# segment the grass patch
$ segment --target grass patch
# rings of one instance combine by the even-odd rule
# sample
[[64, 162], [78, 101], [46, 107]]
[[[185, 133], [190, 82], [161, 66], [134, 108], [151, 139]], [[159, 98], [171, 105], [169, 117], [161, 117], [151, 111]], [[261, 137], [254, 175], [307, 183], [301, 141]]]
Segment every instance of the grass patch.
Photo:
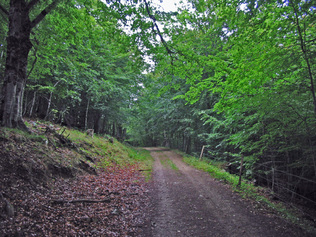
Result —
[[2, 128], [1, 129], [1, 137], [3, 137], [5, 139], [12, 139], [16, 141], [17, 142], [25, 142], [30, 141], [44, 143], [47, 139], [45, 135], [41, 135], [33, 133], [29, 133], [25, 131], [17, 129], [4, 127]]
[[170, 169], [178, 171], [180, 169], [176, 166], [177, 165], [173, 163], [173, 161], [168, 158], [166, 159], [161, 159], [160, 161], [163, 166], [167, 168], [172, 168]]
[[184, 161], [188, 164], [206, 172], [207, 172], [213, 177], [220, 180], [224, 180], [228, 183], [232, 185], [233, 187], [237, 187], [239, 177], [237, 175], [233, 175], [226, 172], [226, 171], [203, 160], [200, 160], [194, 157], [185, 155], [184, 157]]
[[171, 169], [178, 171], [180, 169], [172, 162], [174, 161], [172, 161], [169, 159], [168, 158], [167, 163]]
[[167, 160], [165, 159], [161, 159], [160, 162], [165, 168], [169, 167], [167, 165]]
[[134, 157], [131, 158], [136, 161], [140, 164], [141, 171], [142, 169], [144, 176], [145, 174], [146, 181], [148, 181], [151, 179], [152, 175], [152, 169], [154, 160], [149, 151], [144, 149], [138, 148], [128, 148], [130, 149], [129, 154]]

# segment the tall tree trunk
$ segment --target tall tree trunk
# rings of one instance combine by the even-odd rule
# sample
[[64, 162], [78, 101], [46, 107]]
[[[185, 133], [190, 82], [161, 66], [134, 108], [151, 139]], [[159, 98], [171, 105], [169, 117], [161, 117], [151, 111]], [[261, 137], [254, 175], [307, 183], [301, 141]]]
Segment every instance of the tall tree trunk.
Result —
[[87, 130], [88, 126], [88, 121], [89, 107], [90, 100], [88, 98], [88, 100], [85, 113], [84, 129], [85, 130]]
[[94, 132], [99, 134], [100, 133], [100, 129], [101, 115], [99, 111], [97, 110], [95, 110], [94, 117], [94, 125], [93, 129], [94, 127]]
[[1, 101], [0, 114], [2, 121], [2, 126], [11, 127], [16, 127], [24, 129], [27, 129], [22, 119], [22, 98], [26, 80], [27, 66], [27, 60], [29, 52], [32, 46], [30, 39], [31, 27], [31, 23], [28, 14], [25, 10], [27, 6], [25, 1], [13, 0], [10, 1], [9, 20], [9, 30], [7, 40], [7, 53], [5, 71], [4, 82], [2, 90], [2, 96]]
[[33, 113], [33, 111], [36, 99], [36, 95], [37, 91], [34, 91], [33, 97], [30, 110], [29, 113], [29, 117], [32, 117]]
[[187, 139], [186, 143], [187, 142], [186, 144], [185, 153], [189, 154], [191, 151], [191, 137], [189, 136], [188, 135]]
[[52, 101], [52, 97], [54, 88], [57, 86], [60, 81], [58, 81], [54, 84], [53, 89], [51, 89], [48, 101], [46, 113], [45, 118], [45, 120], [50, 120], [48, 119], [49, 117], [50, 109]]
[[113, 126], [112, 132], [112, 136], [115, 137], [116, 137], [116, 124], [114, 121], [112, 126]]

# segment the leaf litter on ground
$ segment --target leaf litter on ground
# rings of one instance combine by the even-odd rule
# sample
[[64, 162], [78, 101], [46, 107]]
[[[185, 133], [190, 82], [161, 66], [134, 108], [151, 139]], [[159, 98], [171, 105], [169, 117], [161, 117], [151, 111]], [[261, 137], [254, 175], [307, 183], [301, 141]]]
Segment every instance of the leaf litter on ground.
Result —
[[[23, 183], [17, 184], [18, 187], [22, 186], [26, 189], [24, 197], [21, 192], [17, 192], [18, 197], [13, 197], [14, 205], [20, 207], [16, 214], [13, 218], [9, 218], [1, 221], [1, 236], [12, 236], [16, 235], [23, 236], [137, 236], [144, 222], [144, 210], [148, 200], [146, 182], [141, 174], [137, 165], [129, 165], [124, 167], [120, 166], [111, 166], [103, 170], [99, 170], [99, 175], [87, 175], [79, 176], [74, 179], [57, 179], [48, 193], [48, 189], [44, 188], [37, 190], [27, 191], [27, 187]], [[105, 202], [88, 202], [91, 201], [101, 201], [103, 200], [109, 200]], [[57, 200], [61, 202], [54, 202]]]

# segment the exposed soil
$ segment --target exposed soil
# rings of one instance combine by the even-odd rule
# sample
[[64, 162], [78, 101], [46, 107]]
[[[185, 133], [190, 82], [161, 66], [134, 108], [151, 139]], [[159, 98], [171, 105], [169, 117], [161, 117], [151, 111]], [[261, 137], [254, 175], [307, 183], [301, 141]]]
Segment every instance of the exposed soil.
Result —
[[152, 204], [148, 211], [148, 219], [147, 224], [143, 231], [143, 236], [213, 236], [239, 236], [261, 236], [265, 237], [269, 236], [301, 236], [313, 236], [305, 232], [300, 228], [288, 223], [274, 214], [262, 208], [254, 207], [252, 202], [242, 199], [239, 195], [235, 193], [225, 184], [212, 178], [209, 174], [195, 169], [184, 163], [181, 156], [170, 150], [158, 148], [147, 148], [155, 159], [153, 177], [150, 193]]

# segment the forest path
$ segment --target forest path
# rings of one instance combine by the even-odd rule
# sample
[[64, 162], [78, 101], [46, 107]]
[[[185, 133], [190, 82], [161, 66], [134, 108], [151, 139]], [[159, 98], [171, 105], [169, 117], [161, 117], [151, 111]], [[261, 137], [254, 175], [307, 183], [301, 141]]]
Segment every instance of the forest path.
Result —
[[158, 237], [191, 236], [197, 237], [204, 236], [211, 237], [220, 236], [239, 237], [243, 236], [252, 237], [260, 236], [264, 237], [279, 236], [308, 236], [299, 229], [294, 227], [271, 214], [267, 213], [263, 213], [257, 209], [253, 208], [250, 202], [242, 199], [236, 194], [232, 192], [228, 186], [214, 179], [208, 174], [198, 170], [184, 163], [181, 156], [168, 149], [160, 148], [144, 148], [150, 151], [152, 156], [155, 160], [154, 165], [153, 178], [150, 193], [152, 203], [148, 213], [148, 220], [147, 225], [144, 229], [143, 236], [149, 237], [150, 236]]

